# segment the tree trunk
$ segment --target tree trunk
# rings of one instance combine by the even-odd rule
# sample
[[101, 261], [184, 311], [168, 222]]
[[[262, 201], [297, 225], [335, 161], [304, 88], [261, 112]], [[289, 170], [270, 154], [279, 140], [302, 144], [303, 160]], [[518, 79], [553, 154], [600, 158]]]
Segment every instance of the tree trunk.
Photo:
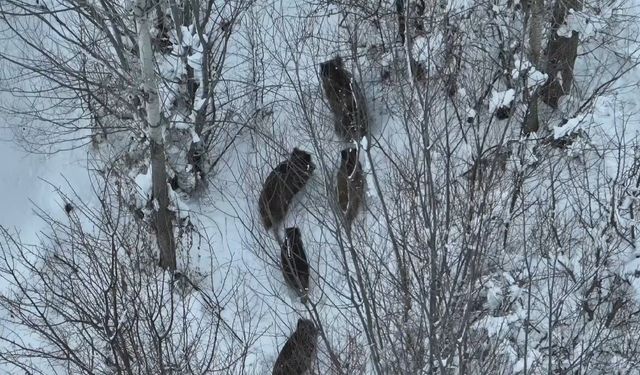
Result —
[[[529, 57], [535, 68], [540, 70], [540, 53], [542, 50], [542, 35], [544, 11], [544, 0], [532, 0], [529, 4], [530, 8], [527, 11], [527, 18], [529, 26]], [[527, 83], [528, 77], [528, 73], [523, 76], [524, 83], [525, 97], [529, 104], [522, 127], [522, 132], [526, 135], [537, 132], [540, 127], [538, 112], [538, 101], [539, 95], [537, 90], [529, 90]]]
[[173, 226], [169, 206], [166, 167], [166, 162], [164, 146], [164, 122], [161, 114], [153, 57], [153, 51], [151, 42], [149, 16], [153, 9], [153, 4], [148, 4], [146, 0], [138, 0], [136, 4], [135, 15], [138, 26], [138, 44], [143, 76], [144, 90], [147, 96], [146, 101], [146, 112], [149, 129], [151, 161], [152, 183], [153, 196], [157, 203], [154, 217], [157, 241], [159, 250], [159, 264], [163, 269], [175, 270], [176, 264], [175, 244], [173, 234]]
[[158, 203], [154, 218], [157, 241], [159, 249], [159, 264], [163, 269], [172, 270], [176, 270], [176, 258], [171, 213], [168, 208], [169, 203], [166, 168], [165, 163], [165, 152], [163, 144], [158, 144], [152, 138], [151, 143], [152, 186], [153, 188], [153, 195]]
[[533, 0], [530, 2], [529, 19], [529, 34], [530, 58], [536, 69], [540, 70], [540, 56], [542, 48], [542, 33], [544, 25], [543, 19], [544, 15], [544, 0]]
[[563, 23], [569, 12], [569, 8], [577, 11], [581, 9], [581, 4], [580, 0], [556, 0], [553, 13], [550, 39], [546, 49], [547, 63], [547, 73], [549, 77], [547, 81], [541, 89], [539, 95], [544, 102], [553, 108], [558, 108], [558, 101], [560, 97], [569, 93], [573, 79], [573, 69], [577, 54], [577, 49], [579, 41], [577, 32], [573, 31], [570, 38], [559, 36], [557, 32]]
[[405, 0], [395, 0], [395, 4], [397, 17], [398, 27], [398, 34], [401, 42], [404, 45], [406, 38], [406, 29], [405, 6]]
[[[543, 25], [544, 7], [543, 0], [532, 0], [530, 3], [530, 8], [528, 12], [530, 56], [531, 61], [536, 69], [540, 71], [540, 55], [542, 47], [542, 35]], [[523, 126], [523, 133], [526, 134], [537, 132], [539, 128], [538, 103], [539, 95], [537, 89], [532, 93], [527, 84], [528, 74], [523, 77], [524, 80], [525, 94], [528, 98], [529, 104], [525, 119]]]

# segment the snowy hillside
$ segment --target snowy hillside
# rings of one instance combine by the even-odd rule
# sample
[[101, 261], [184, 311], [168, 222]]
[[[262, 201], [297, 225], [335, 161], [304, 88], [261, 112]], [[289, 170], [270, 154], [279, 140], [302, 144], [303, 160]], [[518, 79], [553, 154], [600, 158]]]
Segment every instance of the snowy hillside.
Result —
[[[384, 374], [640, 374], [640, 252], [637, 241], [639, 175], [640, 83], [640, 27], [637, 0], [533, 0], [529, 2], [326, 1], [212, 0], [6, 0], [0, 10], [0, 170], [0, 373], [20, 374]], [[307, 261], [290, 265], [302, 285], [301, 268], [309, 267], [308, 291], [297, 291], [285, 280], [282, 240], [288, 228], [299, 227]], [[282, 221], [267, 231], [260, 197], [285, 196], [303, 172], [312, 176], [294, 192]], [[314, 169], [290, 156], [295, 147], [310, 154]], [[352, 137], [341, 127], [365, 127], [365, 137]], [[351, 224], [342, 211], [362, 199]], [[312, 320], [311, 328], [303, 331], [300, 318]], [[272, 175], [287, 181], [268, 187]], [[350, 147], [357, 160], [346, 161]], [[334, 64], [340, 55], [344, 70]]]

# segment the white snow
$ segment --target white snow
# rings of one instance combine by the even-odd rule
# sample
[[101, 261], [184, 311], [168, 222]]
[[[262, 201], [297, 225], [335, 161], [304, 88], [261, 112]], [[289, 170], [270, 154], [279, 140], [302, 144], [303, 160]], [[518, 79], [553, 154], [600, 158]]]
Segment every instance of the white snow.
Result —
[[394, 58], [393, 53], [389, 51], [382, 54], [381, 61], [381, 66], [384, 67], [388, 67], [392, 65], [394, 60]]
[[490, 98], [489, 105], [489, 112], [494, 112], [498, 108], [502, 107], [509, 106], [515, 97], [515, 89], [509, 89], [505, 91], [492, 91], [492, 94]]
[[[531, 349], [526, 355], [528, 370], [531, 370], [532, 367], [534, 367], [537, 360], [541, 355], [537, 350]], [[513, 366], [512, 370], [514, 375], [523, 372], [525, 369], [525, 358], [520, 358]]]
[[171, 211], [175, 212], [180, 219], [186, 219], [191, 211], [189, 204], [182, 199], [179, 194], [178, 194], [170, 188], [169, 195], [171, 203], [169, 207]]
[[514, 322], [518, 321], [518, 316], [515, 314], [510, 314], [505, 316], [487, 316], [483, 318], [477, 322], [473, 325], [474, 328], [485, 329], [490, 337], [498, 336], [509, 329], [509, 325]]
[[532, 65], [529, 60], [526, 59], [522, 60], [517, 56], [515, 56], [514, 63], [515, 68], [512, 71], [511, 75], [514, 80], [517, 80], [520, 76], [520, 72], [525, 71], [527, 71]]
[[[365, 192], [367, 198], [374, 198], [377, 194], [375, 188], [375, 183], [373, 175], [371, 172], [371, 167], [369, 162], [369, 158], [367, 157], [365, 152], [360, 152], [360, 159], [365, 176], [366, 184], [366, 194]], [[367, 137], [363, 137], [359, 143], [360, 150], [364, 151], [368, 149], [368, 142]]]
[[[616, 274], [630, 283], [629, 291], [640, 301], [640, 262], [629, 245], [612, 230], [604, 233], [611, 211], [618, 220], [616, 230], [627, 234], [636, 222], [627, 212], [636, 198], [625, 196], [634, 190], [618, 181], [632, 175], [636, 143], [628, 143], [638, 135], [640, 102], [636, 92], [640, 74], [637, 68], [599, 97], [581, 114], [569, 102], [566, 113], [550, 115], [572, 117], [561, 127], [555, 117], [547, 123], [556, 139], [582, 129], [589, 137], [577, 161], [566, 157], [563, 150], [541, 149], [534, 139], [519, 140], [519, 129], [511, 124], [504, 141], [516, 143], [507, 165], [506, 177], [486, 190], [490, 204], [469, 222], [463, 221], [477, 202], [464, 195], [470, 187], [456, 179], [452, 198], [444, 197], [443, 148], [451, 153], [451, 176], [456, 176], [473, 154], [476, 140], [496, 142], [484, 119], [471, 107], [478, 93], [463, 74], [459, 90], [463, 113], [478, 120], [464, 129], [464, 139], [450, 123], [451, 104], [434, 101], [428, 111], [418, 103], [402, 103], [396, 94], [404, 87], [393, 87], [383, 96], [374, 80], [375, 72], [364, 71], [363, 85], [374, 114], [375, 138], [362, 140], [358, 146], [372, 154], [359, 153], [367, 181], [367, 209], [358, 220], [367, 221], [352, 244], [365, 267], [378, 267], [375, 277], [397, 277], [395, 258], [379, 203], [420, 203], [418, 198], [402, 200], [407, 192], [399, 190], [391, 161], [406, 162], [410, 145], [432, 158], [433, 171], [419, 168], [414, 173], [433, 173], [435, 187], [427, 195], [439, 209], [451, 198], [454, 218], [450, 227], [438, 227], [438, 234], [450, 234], [447, 244], [438, 244], [439, 257], [448, 251], [452, 276], [468, 238], [459, 234], [466, 224], [487, 235], [486, 247], [488, 280], [484, 286], [488, 311], [472, 312], [480, 317], [470, 329], [486, 332], [490, 339], [482, 341], [505, 360], [505, 372], [522, 373], [527, 359], [527, 373], [546, 373], [546, 352], [531, 345], [544, 342], [550, 305], [555, 308], [554, 345], [565, 345], [576, 331], [578, 346], [566, 350], [574, 359], [583, 355], [581, 345], [597, 338], [594, 323], [585, 322], [580, 305], [585, 282], [608, 271], [601, 293], [607, 293]], [[260, 226], [255, 202], [265, 175], [296, 146], [311, 151], [318, 171], [293, 205], [284, 225], [301, 227], [312, 272], [311, 295], [332, 344], [341, 356], [346, 345], [368, 348], [351, 301], [363, 302], [362, 294], [349, 295], [354, 276], [343, 271], [354, 268], [337, 240], [332, 202], [328, 198], [339, 150], [346, 145], [336, 140], [325, 111], [304, 112], [303, 103], [314, 109], [322, 105], [316, 69], [318, 56], [329, 56], [345, 47], [334, 42], [345, 38], [341, 16], [317, 17], [314, 5], [284, 3], [261, 5], [279, 15], [275, 19], [264, 10], [242, 23], [231, 39], [228, 64], [217, 90], [234, 98], [238, 112], [257, 104], [244, 101], [244, 88], [237, 82], [246, 82], [251, 45], [246, 37], [260, 26], [264, 32], [253, 35], [263, 48], [264, 71], [255, 86], [269, 87], [261, 100], [274, 105], [274, 118], [249, 124], [250, 136], [242, 135], [220, 162], [205, 193], [193, 200], [171, 190], [172, 209], [197, 227], [194, 244], [186, 244], [179, 262], [182, 269], [203, 275], [198, 279], [206, 290], [228, 297], [222, 314], [242, 335], [244, 328], [257, 330], [245, 367], [245, 373], [266, 373], [298, 317], [310, 315], [285, 286], [279, 269], [279, 246]], [[0, 181], [0, 209], [7, 213], [0, 222], [33, 234], [38, 225], [27, 209], [29, 198], [63, 218], [65, 214], [52, 188], [38, 180], [41, 176], [64, 189], [63, 174], [88, 201], [96, 203], [87, 180], [86, 149], [45, 157], [30, 156], [9, 147], [0, 147], [3, 159], [17, 161], [0, 165]], [[572, 100], [582, 100], [611, 73], [592, 68], [593, 60], [581, 54], [576, 67], [578, 83]], [[579, 31], [581, 40], [598, 37], [605, 23], [594, 22], [594, 14], [571, 12], [559, 34], [570, 36], [572, 30]], [[417, 37], [412, 52], [418, 60], [438, 62], [443, 36], [435, 32], [428, 37]], [[510, 73], [515, 80], [526, 76], [529, 89], [541, 85], [548, 78], [523, 58]], [[182, 53], [187, 45], [195, 51], [186, 58], [199, 75], [203, 51], [191, 27], [183, 27]], [[151, 196], [151, 175], [148, 167], [145, 173], [132, 172], [137, 206], [142, 207]], [[158, 60], [161, 76], [172, 79], [182, 76], [186, 68], [180, 59]], [[490, 112], [515, 100], [516, 89], [491, 92], [489, 106]], [[192, 300], [180, 306], [193, 321], [200, 322], [208, 308], [201, 300]], [[428, 113], [431, 138], [423, 142], [416, 119]], [[381, 302], [394, 291], [382, 278], [374, 292]], [[160, 88], [165, 110], [178, 86], [169, 83]], [[425, 256], [413, 257], [420, 277], [428, 278]], [[190, 131], [190, 141], [201, 141], [189, 123], [177, 122], [175, 127]], [[319, 138], [313, 139], [302, 125], [308, 115]], [[448, 10], [474, 6], [470, 1], [447, 2]], [[595, 249], [611, 255], [594, 269]], [[393, 335], [395, 314], [390, 313], [382, 321]], [[615, 366], [629, 366], [627, 358], [604, 358]], [[526, 323], [536, 327], [528, 332], [528, 352], [523, 353]], [[390, 51], [382, 56], [382, 65], [392, 65], [394, 55]], [[614, 59], [602, 64], [614, 71], [620, 62]], [[444, 135], [452, 137], [453, 148], [444, 147]], [[381, 193], [374, 186], [373, 167], [378, 175]], [[368, 374], [372, 373], [369, 353], [364, 354]], [[519, 174], [525, 177], [520, 186], [513, 186]], [[611, 17], [611, 11], [605, 7], [601, 17]], [[204, 100], [196, 99], [195, 109], [202, 108]], [[422, 221], [417, 236], [428, 230]], [[420, 319], [415, 309], [408, 320]], [[285, 41], [283, 35], [302, 37]], [[627, 51], [613, 44], [610, 49]], [[472, 57], [473, 47], [464, 51]], [[501, 5], [496, 11], [507, 12]]]
[[499, 308], [501, 304], [503, 299], [502, 290], [499, 285], [495, 285], [493, 281], [489, 281], [487, 285], [487, 304], [490, 310], [495, 310]]
[[192, 137], [192, 141], [193, 143], [197, 143], [201, 142], [201, 139], [196, 132], [191, 126], [190, 128], [190, 132]]
[[436, 65], [441, 60], [443, 39], [442, 34], [436, 33], [427, 37], [423, 36], [418, 36], [414, 39], [412, 47], [412, 54], [415, 59], [420, 62], [428, 62]]
[[577, 11], [573, 9], [569, 9], [569, 14], [566, 16], [565, 21], [558, 30], [557, 34], [562, 37], [569, 38], [572, 36], [572, 32], [578, 32], [580, 40], [584, 41], [591, 37], [596, 36], [598, 32], [607, 27], [610, 22], [611, 13], [615, 2], [608, 4], [603, 4], [601, 11], [598, 13], [592, 13], [591, 9], [586, 12], [582, 11]]
[[199, 110], [207, 103], [207, 99], [204, 99], [200, 97], [197, 97], [194, 104], [194, 109], [195, 111]]
[[531, 67], [528, 72], [527, 82], [528, 86], [530, 89], [541, 85], [545, 82], [547, 81], [548, 75], [539, 71], [532, 67]]
[[581, 125], [585, 124], [585, 115], [578, 117], [569, 119], [564, 125], [554, 126], [553, 129], [553, 134], [555, 139], [558, 139], [574, 132], [579, 129], [580, 129]]
[[151, 168], [149, 167], [146, 173], [142, 173], [137, 175], [134, 179], [137, 189], [137, 197], [136, 195], [137, 208], [142, 208], [148, 201], [151, 196], [152, 192], [152, 179]]
[[473, 108], [467, 108], [466, 112], [467, 118], [475, 118], [477, 113], [476, 112]]

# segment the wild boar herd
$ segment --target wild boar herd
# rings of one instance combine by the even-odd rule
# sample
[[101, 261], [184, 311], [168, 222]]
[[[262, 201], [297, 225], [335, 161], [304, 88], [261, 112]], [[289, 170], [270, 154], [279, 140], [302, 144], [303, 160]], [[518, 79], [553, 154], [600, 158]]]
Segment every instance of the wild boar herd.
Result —
[[[345, 230], [350, 234], [352, 224], [359, 212], [363, 201], [364, 189], [364, 174], [359, 158], [360, 149], [359, 141], [368, 134], [369, 126], [367, 107], [363, 93], [349, 72], [345, 69], [342, 57], [338, 56], [319, 65], [320, 77], [324, 93], [334, 118], [334, 128], [336, 133], [343, 141], [359, 145], [345, 148], [340, 152], [340, 165], [337, 171], [335, 184], [336, 203], [341, 215]], [[260, 215], [265, 229], [273, 232], [281, 247], [281, 267], [286, 284], [299, 295], [303, 303], [308, 302], [310, 275], [310, 268], [304, 249], [301, 231], [298, 227], [289, 227], [284, 229], [284, 240], [280, 240], [281, 236], [279, 231], [294, 198], [308, 183], [316, 168], [309, 153], [298, 148], [294, 148], [288, 159], [280, 163], [266, 178], [258, 202]], [[307, 373], [312, 365], [316, 350], [318, 330], [312, 320], [302, 318], [298, 320], [296, 329], [281, 349], [273, 369], [273, 375], [301, 375]]]

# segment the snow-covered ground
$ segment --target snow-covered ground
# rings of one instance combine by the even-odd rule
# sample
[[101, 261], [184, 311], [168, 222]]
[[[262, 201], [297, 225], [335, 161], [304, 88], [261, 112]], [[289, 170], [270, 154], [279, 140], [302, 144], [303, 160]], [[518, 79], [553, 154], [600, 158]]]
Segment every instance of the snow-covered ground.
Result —
[[[552, 347], [537, 347], [551, 336], [571, 349], [562, 365], [581, 357], [579, 346], [566, 337], [583, 344], [600, 338], [593, 323], [580, 312], [587, 286], [599, 274], [625, 278], [638, 304], [640, 292], [635, 244], [620, 240], [613, 229], [625, 232], [637, 225], [631, 212], [634, 187], [623, 190], [617, 180], [632, 181], [637, 137], [640, 126], [639, 68], [630, 69], [609, 91], [598, 93], [588, 109], [574, 115], [575, 104], [587, 99], [579, 94], [593, 91], [628, 63], [627, 58], [636, 57], [639, 44], [622, 37], [617, 45], [598, 52], [598, 65], [581, 56], [576, 63], [577, 93], [561, 106], [562, 115], [550, 115], [541, 132], [557, 139], [583, 131], [590, 137], [579, 139], [563, 151], [545, 149], [549, 157], [542, 157], [532, 141], [519, 138], [520, 128], [490, 121], [492, 111], [513, 102], [522, 104], [520, 91], [493, 86], [481, 108], [473, 108], [475, 66], [468, 66], [460, 75], [470, 80], [466, 90], [458, 89], [464, 121], [459, 127], [453, 106], [442, 94], [426, 105], [418, 103], [422, 88], [399, 78], [391, 88], [379, 82], [378, 65], [388, 66], [395, 53], [405, 65], [401, 47], [385, 52], [379, 62], [360, 49], [355, 60], [345, 41], [347, 24], [334, 8], [308, 3], [263, 1], [242, 19], [229, 44], [229, 56], [220, 89], [243, 93], [241, 82], [249, 82], [267, 88], [254, 103], [239, 101], [237, 113], [252, 105], [273, 114], [252, 122], [252, 131], [243, 133], [209, 177], [208, 190], [192, 200], [179, 193], [172, 197], [182, 219], [187, 212], [202, 237], [182, 249], [178, 266], [197, 282], [205, 295], [226, 296], [221, 314], [240, 336], [253, 335], [243, 374], [267, 373], [299, 317], [312, 317], [321, 321], [326, 342], [345, 363], [352, 361], [350, 349], [370, 347], [366, 339], [392, 346], [424, 324], [427, 307], [423, 293], [429, 272], [427, 260], [429, 212], [408, 212], [405, 205], [435, 196], [434, 206], [444, 205], [446, 177], [454, 179], [451, 227], [437, 229], [446, 234], [436, 253], [453, 269], [464, 263], [457, 259], [475, 239], [465, 228], [490, 232], [475, 250], [491, 257], [468, 292], [480, 294], [482, 315], [468, 328], [485, 332], [504, 362], [504, 373], [521, 373], [527, 366], [543, 373]], [[87, 204], [99, 207], [89, 181], [88, 146], [45, 156], [26, 153], [12, 145], [11, 117], [0, 118], [0, 161], [0, 225], [22, 231], [24, 241], [35, 242], [42, 223], [30, 210], [33, 204], [62, 221], [66, 214], [56, 190], [75, 191]], [[323, 101], [316, 65], [338, 53], [348, 57], [348, 67], [356, 67], [368, 99], [375, 142], [364, 144], [361, 160], [367, 173], [367, 210], [358, 217], [352, 243], [345, 242], [332, 206], [333, 179], [341, 148], [348, 146], [334, 136], [331, 116]], [[257, 213], [257, 198], [265, 177], [295, 146], [312, 153], [317, 172], [292, 207], [284, 226], [300, 226], [312, 271], [311, 304], [304, 306], [286, 287], [279, 267], [279, 245], [263, 228]], [[470, 196], [461, 175], [473, 159], [476, 143], [500, 144], [503, 136], [520, 146], [506, 160], [506, 175], [527, 177], [520, 187], [509, 177], [496, 183], [486, 197]], [[578, 30], [586, 47], [603, 46], [601, 30], [617, 30], [602, 19], [611, 16], [613, 4], [596, 17], [588, 11], [572, 12], [561, 33]], [[411, 141], [421, 152], [432, 151], [434, 185], [413, 193], [397, 190], [402, 173], [425, 173], [423, 163], [413, 171]], [[396, 247], [403, 247], [412, 270], [416, 302], [403, 320], [399, 301]], [[443, 62], [445, 37], [439, 33], [418, 39], [411, 53], [431, 69]], [[542, 84], [545, 76], [520, 56], [514, 56], [518, 70], [506, 72], [516, 79], [527, 73], [527, 88]], [[135, 205], [143, 206], [150, 191], [150, 172], [134, 170], [128, 177], [137, 185]], [[374, 303], [384, 316], [368, 316], [385, 337], [366, 338], [362, 307]], [[187, 300], [185, 309], [195, 321], [211, 313], [201, 300]], [[558, 303], [556, 337], [544, 327], [554, 303]], [[422, 144], [421, 116], [427, 115], [433, 143]], [[322, 343], [318, 369], [331, 368], [330, 355]], [[359, 267], [365, 269], [367, 288], [354, 291]], [[487, 210], [466, 223], [467, 215], [481, 199]], [[366, 44], [377, 37], [365, 23], [359, 40]], [[620, 361], [620, 369], [634, 370], [622, 353], [603, 360]], [[401, 226], [409, 215], [422, 225], [414, 231]], [[365, 353], [363, 373], [374, 373], [371, 353]], [[160, 70], [173, 69], [174, 79], [184, 66], [161, 62]], [[405, 234], [399, 245], [389, 238], [390, 227]], [[592, 258], [602, 248], [610, 256], [606, 265]], [[445, 284], [456, 271], [444, 267], [438, 277]], [[196, 52], [189, 63], [201, 61], [195, 39], [186, 41]], [[397, 210], [404, 216], [388, 220], [386, 210]], [[465, 123], [467, 117], [480, 119], [477, 128]], [[514, 211], [510, 205], [514, 196], [520, 200]], [[631, 27], [624, 32], [632, 36], [638, 32]], [[256, 61], [261, 74], [255, 83]], [[608, 219], [616, 222], [616, 227], [607, 226]], [[425, 340], [408, 346], [428, 345]], [[375, 169], [381, 185], [372, 177]]]
[[37, 207], [59, 219], [65, 216], [64, 204], [58, 194], [58, 190], [68, 194], [74, 189], [85, 199], [89, 200], [91, 196], [87, 167], [87, 156], [85, 148], [51, 155], [42, 155], [29, 153], [18, 147], [13, 141], [13, 134], [5, 120], [0, 118], [0, 157], [3, 161], [0, 165], [0, 197], [0, 225], [9, 228], [14, 228], [20, 231], [27, 242], [35, 239], [35, 234], [43, 227], [33, 209]]

